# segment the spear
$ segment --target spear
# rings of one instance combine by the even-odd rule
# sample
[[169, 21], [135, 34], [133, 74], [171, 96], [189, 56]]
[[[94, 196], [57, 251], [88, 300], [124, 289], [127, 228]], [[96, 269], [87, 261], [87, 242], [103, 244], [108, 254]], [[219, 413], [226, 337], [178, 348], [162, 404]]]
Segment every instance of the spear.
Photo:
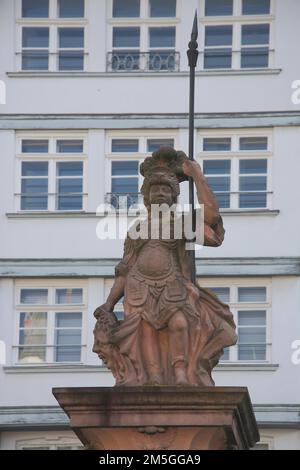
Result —
[[[194, 109], [195, 87], [195, 68], [197, 64], [198, 54], [197, 46], [198, 47], [197, 40], [198, 36], [197, 13], [196, 9], [195, 13], [191, 35], [191, 39], [188, 45], [188, 49], [187, 53], [190, 70], [189, 91], [189, 158], [192, 162], [194, 159]], [[196, 218], [194, 200], [194, 185], [193, 178], [189, 176], [189, 202], [192, 213], [192, 229], [195, 234], [196, 222]], [[195, 283], [196, 277], [195, 254], [194, 246], [190, 253], [191, 277], [193, 282]]]

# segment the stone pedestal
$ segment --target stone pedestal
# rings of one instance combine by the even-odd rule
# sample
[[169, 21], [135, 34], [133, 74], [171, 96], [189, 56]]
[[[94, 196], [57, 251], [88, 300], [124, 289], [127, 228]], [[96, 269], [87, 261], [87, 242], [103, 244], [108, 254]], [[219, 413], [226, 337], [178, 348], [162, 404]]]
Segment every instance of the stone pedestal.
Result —
[[163, 386], [153, 387], [145, 386], [141, 387], [130, 387], [60, 388], [53, 388], [53, 394], [70, 419], [70, 426], [87, 449], [106, 450], [206, 450], [247, 449], [253, 446], [259, 439], [256, 421], [247, 388], [235, 387], [208, 387], [204, 388]]

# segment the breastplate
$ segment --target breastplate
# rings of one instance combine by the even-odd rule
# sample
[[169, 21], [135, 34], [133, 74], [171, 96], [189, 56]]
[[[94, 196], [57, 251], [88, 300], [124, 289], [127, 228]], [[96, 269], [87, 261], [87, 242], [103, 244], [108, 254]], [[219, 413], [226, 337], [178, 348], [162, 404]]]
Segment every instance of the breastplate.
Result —
[[166, 243], [166, 242], [155, 241], [151, 241], [145, 245], [140, 252], [137, 259], [136, 266], [139, 273], [149, 278], [156, 279], [160, 278], [165, 277], [171, 273], [174, 269], [173, 256], [172, 252]]

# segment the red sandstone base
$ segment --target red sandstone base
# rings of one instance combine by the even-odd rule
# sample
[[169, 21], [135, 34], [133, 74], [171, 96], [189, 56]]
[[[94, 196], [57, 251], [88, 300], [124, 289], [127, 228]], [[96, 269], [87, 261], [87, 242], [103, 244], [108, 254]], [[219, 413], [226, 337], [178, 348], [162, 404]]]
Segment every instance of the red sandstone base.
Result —
[[53, 388], [53, 394], [70, 419], [70, 425], [87, 449], [100, 450], [206, 450], [247, 449], [253, 446], [259, 439], [256, 421], [247, 388], [233, 387], [177, 387], [165, 386], [151, 387], [120, 387], [110, 388], [106, 387], [86, 388]]

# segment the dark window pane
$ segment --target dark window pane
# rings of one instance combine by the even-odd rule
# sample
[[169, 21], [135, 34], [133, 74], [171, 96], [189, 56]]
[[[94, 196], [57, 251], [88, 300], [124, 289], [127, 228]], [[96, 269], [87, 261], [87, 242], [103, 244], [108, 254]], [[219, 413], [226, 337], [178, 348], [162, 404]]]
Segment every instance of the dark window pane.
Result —
[[231, 161], [229, 160], [205, 160], [203, 164], [203, 170], [205, 175], [218, 174], [230, 174], [231, 165]]
[[81, 360], [81, 347], [79, 346], [57, 346], [55, 349], [55, 362], [80, 362]]
[[22, 186], [22, 194], [26, 194], [30, 195], [34, 194], [38, 195], [47, 193], [48, 187], [48, 180], [45, 178], [42, 179], [36, 178], [33, 179], [24, 179], [23, 178], [21, 188]]
[[47, 27], [24, 27], [22, 31], [22, 46], [25, 47], [37, 47], [41, 48], [43, 47], [48, 48], [49, 42], [49, 28]]
[[[39, 329], [48, 327], [47, 326], [47, 313], [45, 312], [22, 312], [20, 315], [20, 328], [27, 328], [31, 329], [35, 328], [39, 328]], [[28, 303], [37, 303], [35, 304], [43, 303], [42, 300], [44, 300], [40, 298], [41, 302], [25, 302]]]
[[122, 311], [115, 311], [114, 309], [114, 313], [119, 321], [125, 320], [124, 319], [124, 312]]
[[240, 191], [265, 191], [266, 189], [267, 184], [267, 180], [266, 176], [242, 176], [244, 177], [240, 177]]
[[213, 16], [232, 15], [233, 13], [233, 0], [205, 0], [205, 15], [208, 16]]
[[247, 194], [240, 194], [239, 199], [239, 207], [242, 208], [265, 208], [267, 204], [267, 197], [266, 193], [249, 193]]
[[113, 47], [139, 47], [140, 39], [140, 29], [137, 27], [114, 27], [113, 30]]
[[220, 26], [206, 26], [205, 31], [205, 46], [219, 46], [232, 45], [232, 25], [228, 25], [222, 26], [224, 25]]
[[[48, 162], [22, 162], [22, 176], [47, 176], [48, 174]], [[47, 179], [43, 180], [41, 180], [47, 182]]]
[[82, 153], [83, 151], [83, 141], [81, 140], [58, 140], [56, 144], [56, 149], [57, 153]]
[[174, 147], [174, 139], [147, 139], [147, 152], [153, 152], [157, 150], [161, 147]]
[[[239, 311], [238, 314], [238, 318], [239, 326], [256, 326], [260, 327], [266, 325], [266, 312], [264, 311], [257, 310], [253, 311]], [[248, 331], [248, 329], [244, 329], [243, 331]], [[258, 328], [260, 332], [264, 330], [262, 330]], [[256, 339], [255, 342], [259, 342]]]
[[113, 17], [139, 17], [140, 15], [140, 0], [113, 0]]
[[230, 151], [231, 149], [231, 138], [204, 138], [203, 141], [203, 151]]
[[21, 210], [47, 210], [48, 206], [48, 197], [46, 196], [30, 195], [32, 196], [22, 196], [21, 199]]
[[47, 153], [48, 151], [48, 140], [22, 140], [22, 153]]
[[82, 196], [58, 196], [57, 201], [57, 210], [70, 210], [68, 211], [75, 210], [82, 210]]
[[245, 361], [250, 360], [266, 360], [266, 346], [264, 345], [239, 345], [238, 348], [238, 360]]
[[216, 191], [225, 192], [230, 191], [230, 177], [217, 177], [207, 176], [206, 179], [212, 191]]
[[213, 291], [221, 301], [225, 303], [229, 303], [230, 299], [230, 288], [228, 287], [209, 287], [209, 290]]
[[267, 173], [267, 160], [265, 159], [251, 159], [247, 160], [240, 160], [240, 173], [243, 174], [263, 174]]
[[210, 50], [205, 50], [204, 59], [204, 68], [207, 69], [230, 68], [231, 68], [232, 55], [231, 50], [232, 49], [214, 49]]
[[223, 354], [220, 359], [220, 361], [228, 361], [229, 359], [229, 348], [225, 348]]
[[59, 194], [80, 193], [82, 193], [82, 178], [70, 178], [66, 179], [59, 179], [58, 182], [58, 190]]
[[83, 300], [82, 298], [83, 294], [82, 289], [80, 288], [69, 288], [65, 289], [56, 289], [56, 303], [59, 304], [81, 304]]
[[259, 327], [254, 326], [252, 327], [248, 326], [246, 327], [242, 327], [238, 328], [239, 344], [260, 344], [265, 343], [266, 339], [266, 331], [265, 326]]
[[270, 0], [242, 0], [242, 14], [246, 15], [250, 15], [269, 14], [270, 12]]
[[176, 0], [149, 0], [150, 4], [150, 16], [153, 17], [175, 17], [176, 15]]
[[55, 324], [56, 328], [81, 328], [82, 322], [82, 313], [80, 312], [63, 312], [61, 313], [56, 313], [56, 320]]
[[49, 63], [48, 60], [48, 52], [46, 51], [40, 51], [34, 50], [36, 51], [27, 51], [22, 53], [22, 70], [48, 70]]
[[268, 138], [266, 137], [242, 137], [244, 138], [240, 138], [240, 150], [244, 150], [248, 151], [255, 150], [267, 150], [268, 146]]
[[48, 289], [21, 289], [20, 298], [20, 303], [25, 304], [47, 304], [48, 298]]
[[46, 348], [44, 347], [30, 346], [31, 347], [26, 346], [28, 347], [19, 347], [19, 353], [18, 360], [23, 363], [40, 363], [45, 362], [46, 358]]
[[112, 192], [115, 193], [120, 193], [124, 194], [129, 193], [138, 193], [138, 178], [132, 178], [128, 177], [130, 178], [113, 178], [112, 181]]
[[266, 48], [242, 48], [241, 53], [241, 67], [244, 68], [264, 68], [268, 67], [269, 63], [269, 50]]
[[[59, 162], [57, 165], [57, 175], [61, 177], [64, 176], [82, 176], [83, 172], [83, 162]], [[77, 180], [75, 181], [79, 181], [81, 180]]]
[[220, 208], [230, 208], [230, 194], [228, 193], [216, 193], [215, 196], [217, 200], [218, 204]]
[[150, 40], [150, 47], [175, 47], [175, 27], [161, 27], [157, 28], [149, 28]]
[[59, 10], [59, 17], [64, 18], [70, 18], [83, 17], [84, 15], [84, 0], [58, 0]]
[[253, 25], [242, 25], [242, 45], [251, 45], [268, 44], [269, 42], [269, 24], [255, 24]]
[[241, 302], [265, 302], [266, 300], [266, 287], [239, 287], [238, 290], [238, 301]]
[[21, 329], [19, 333], [19, 343], [23, 345], [42, 345], [46, 343], [46, 334], [45, 329], [34, 329], [24, 328], [26, 329]]
[[112, 152], [138, 152], [139, 143], [138, 139], [112, 139]]
[[113, 161], [112, 164], [112, 175], [115, 176], [136, 175], [138, 174], [139, 161]]
[[59, 47], [62, 48], [83, 48], [84, 46], [84, 29], [82, 28], [59, 28]]
[[84, 56], [83, 52], [75, 51], [71, 51], [65, 52], [65, 51], [59, 53], [59, 69], [60, 71], [67, 70], [83, 70], [84, 68]]
[[22, 0], [22, 17], [39, 18], [44, 18], [49, 16], [49, 0]]

